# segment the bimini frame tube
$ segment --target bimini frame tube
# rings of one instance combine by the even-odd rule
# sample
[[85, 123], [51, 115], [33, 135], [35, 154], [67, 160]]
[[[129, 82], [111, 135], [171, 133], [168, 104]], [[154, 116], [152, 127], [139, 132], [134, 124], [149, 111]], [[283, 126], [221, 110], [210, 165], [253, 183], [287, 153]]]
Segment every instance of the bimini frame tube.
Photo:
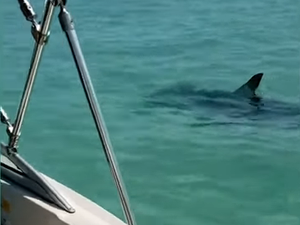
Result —
[[59, 14], [59, 18], [62, 29], [65, 32], [78, 72], [87, 100], [92, 113], [93, 118], [100, 138], [102, 143], [103, 149], [108, 163], [114, 180], [116, 185], [121, 202], [124, 214], [128, 224], [130, 225], [134, 225], [135, 221], [132, 213], [130, 210], [129, 202], [124, 184], [123, 184], [120, 173], [117, 166], [113, 151], [106, 128], [95, 93], [93, 87], [86, 64], [81, 49], [74, 26], [74, 24], [70, 14], [67, 11], [63, 5], [61, 5], [61, 10]]
[[[16, 148], [19, 137], [22, 124], [30, 97], [41, 58], [45, 44], [47, 40], [50, 28], [50, 26], [56, 4], [56, 1], [48, 0], [46, 2], [44, 14], [41, 25], [37, 24], [32, 18], [33, 25], [32, 30], [34, 37], [36, 41], [34, 49], [30, 67], [24, 90], [18, 110], [15, 122], [13, 125], [13, 129], [9, 139], [8, 149], [16, 151]], [[20, 2], [21, 8], [22, 10], [22, 5]]]

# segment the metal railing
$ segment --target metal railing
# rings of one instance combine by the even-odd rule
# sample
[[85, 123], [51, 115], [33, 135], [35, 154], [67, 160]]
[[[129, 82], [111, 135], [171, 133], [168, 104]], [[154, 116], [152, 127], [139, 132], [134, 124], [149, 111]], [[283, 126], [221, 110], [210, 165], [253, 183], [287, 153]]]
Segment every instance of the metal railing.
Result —
[[53, 15], [56, 8], [60, 7], [59, 21], [68, 41], [79, 76], [81, 82], [101, 141], [103, 149], [115, 183], [117, 188], [124, 214], [128, 224], [133, 225], [135, 224], [134, 216], [130, 209], [129, 202], [124, 184], [121, 177], [110, 141], [97, 99], [93, 87], [81, 48], [78, 40], [73, 21], [70, 14], [66, 9], [66, 1], [60, 0], [46, 0], [45, 4], [43, 17], [40, 23], [36, 22], [36, 14], [28, 1], [24, 0], [18, 0], [20, 5], [21, 10], [27, 20], [31, 22], [31, 32], [35, 40], [35, 45], [28, 74], [20, 104], [18, 110], [15, 122], [12, 124], [4, 111], [1, 107], [1, 121], [7, 125], [7, 132], [9, 137], [9, 141], [8, 145], [2, 144], [2, 153], [18, 166], [21, 170], [44, 188], [55, 203], [60, 207], [69, 212], [75, 211], [69, 203], [40, 175], [18, 154], [17, 147], [22, 124], [29, 101], [36, 76], [44, 48], [50, 34], [50, 27]]

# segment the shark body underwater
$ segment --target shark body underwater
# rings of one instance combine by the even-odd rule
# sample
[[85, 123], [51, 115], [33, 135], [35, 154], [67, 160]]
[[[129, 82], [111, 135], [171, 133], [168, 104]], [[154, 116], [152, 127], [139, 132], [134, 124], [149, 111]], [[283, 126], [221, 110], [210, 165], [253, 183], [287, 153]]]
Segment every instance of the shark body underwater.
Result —
[[177, 111], [185, 111], [192, 112], [196, 117], [202, 121], [204, 119], [212, 121], [220, 120], [233, 122], [257, 121], [255, 122], [263, 121], [282, 126], [292, 128], [300, 128], [300, 104], [286, 102], [269, 99], [265, 99], [257, 95], [256, 91], [263, 77], [263, 73], [258, 73], [253, 76], [244, 84], [233, 92], [217, 90], [210, 90], [198, 89], [195, 84], [187, 83], [180, 83], [170, 87], [159, 90], [148, 97], [147, 102], [147, 106], [151, 107], [168, 108]]

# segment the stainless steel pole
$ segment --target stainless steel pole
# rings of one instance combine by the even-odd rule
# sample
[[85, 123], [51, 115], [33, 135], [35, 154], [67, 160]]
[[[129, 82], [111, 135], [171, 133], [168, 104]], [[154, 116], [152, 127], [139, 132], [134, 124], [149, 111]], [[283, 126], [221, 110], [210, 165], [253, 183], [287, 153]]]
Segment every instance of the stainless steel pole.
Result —
[[98, 133], [101, 140], [104, 152], [112, 174], [114, 180], [118, 191], [122, 206], [125, 217], [129, 225], [134, 225], [135, 221], [132, 213], [130, 209], [129, 202], [127, 195], [126, 190], [121, 178], [121, 175], [118, 169], [117, 164], [113, 151], [102, 115], [97, 100], [89, 74], [81, 49], [74, 26], [74, 24], [70, 14], [66, 10], [62, 5], [59, 18], [62, 29], [65, 33], [69, 43], [72, 53], [79, 75], [81, 82], [83, 86], [86, 97], [92, 113], [93, 118], [95, 122]]
[[22, 124], [27, 107], [33, 86], [37, 72], [44, 47], [47, 40], [48, 35], [52, 18], [56, 4], [56, 1], [52, 0], [47, 0], [46, 2], [44, 14], [41, 24], [40, 29], [35, 32], [36, 36], [36, 41], [34, 49], [30, 67], [24, 90], [18, 110], [15, 122], [13, 126], [12, 134], [10, 136], [8, 145], [9, 149], [13, 149], [16, 147], [18, 140]]

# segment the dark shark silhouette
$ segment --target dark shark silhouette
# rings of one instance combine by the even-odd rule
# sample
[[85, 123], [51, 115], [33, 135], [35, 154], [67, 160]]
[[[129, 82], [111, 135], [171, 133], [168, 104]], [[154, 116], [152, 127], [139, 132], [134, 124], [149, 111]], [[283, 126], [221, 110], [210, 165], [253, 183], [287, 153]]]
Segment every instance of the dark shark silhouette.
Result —
[[267, 121], [271, 123], [275, 123], [286, 127], [294, 127], [299, 128], [300, 124], [300, 105], [298, 104], [268, 99], [264, 99], [256, 94], [256, 91], [263, 77], [263, 73], [258, 73], [253, 76], [243, 85], [233, 92], [222, 91], [218, 90], [207, 90], [199, 89], [194, 85], [190, 83], [180, 83], [170, 87], [159, 90], [149, 96], [146, 101], [146, 107], [166, 108], [173, 109], [173, 112], [186, 111], [194, 113], [195, 117], [201, 120], [217, 120], [226, 118], [226, 121], [236, 122], [255, 121]]

